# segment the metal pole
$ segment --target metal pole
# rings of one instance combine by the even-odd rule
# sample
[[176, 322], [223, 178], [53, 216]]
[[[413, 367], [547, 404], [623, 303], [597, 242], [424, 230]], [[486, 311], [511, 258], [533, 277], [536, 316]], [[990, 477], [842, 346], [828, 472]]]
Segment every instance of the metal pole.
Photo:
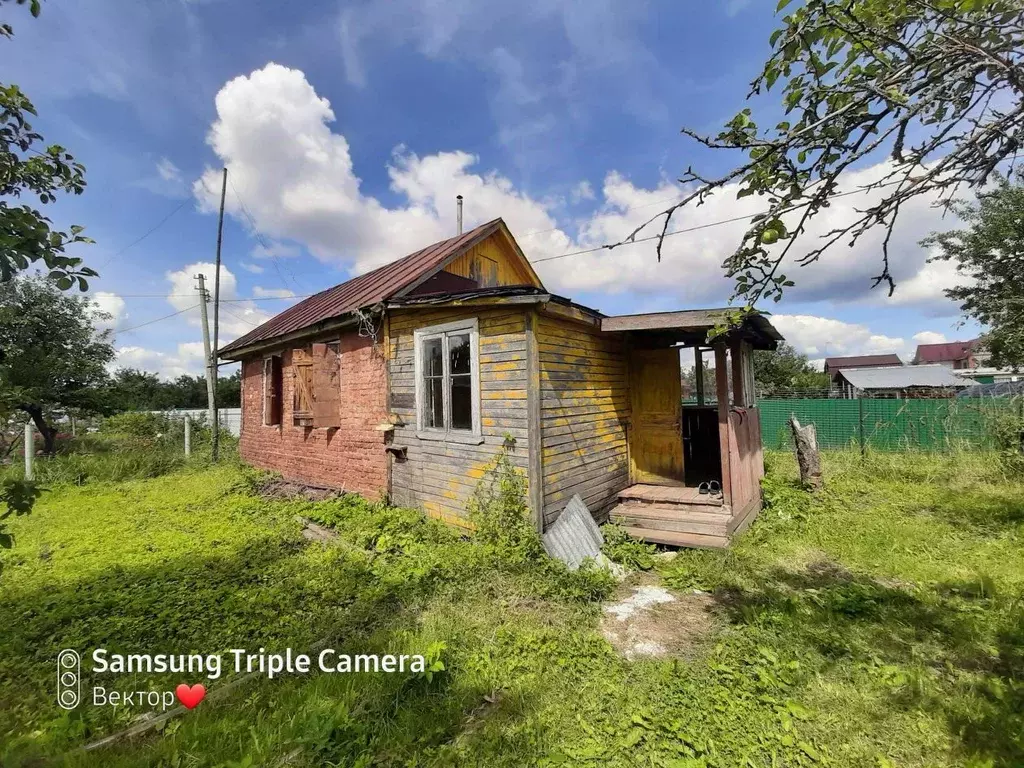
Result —
[[860, 397], [858, 400], [859, 426], [859, 439], [861, 456], [864, 457], [866, 454], [866, 447], [864, 427], [864, 398]]
[[191, 423], [190, 416], [186, 414], [184, 418], [184, 453], [187, 458], [191, 455]]
[[228, 169], [224, 166], [222, 178], [222, 190], [219, 215], [215, 265], [214, 306], [213, 333], [213, 348], [211, 362], [211, 372], [213, 383], [211, 427], [212, 431], [212, 461], [217, 462], [219, 454], [219, 417], [217, 405], [216, 393], [218, 372], [217, 360], [219, 351], [219, 309], [221, 257], [223, 234], [224, 215]]
[[34, 446], [34, 427], [30, 424], [26, 424], [24, 429], [25, 477], [29, 481], [33, 480], [33, 465], [35, 449]]
[[207, 308], [208, 297], [205, 287], [205, 277], [201, 272], [197, 277], [199, 284], [201, 317], [206, 365], [206, 372], [208, 403], [208, 416], [212, 429], [216, 419], [215, 408], [215, 385], [213, 375], [214, 366], [212, 361]]

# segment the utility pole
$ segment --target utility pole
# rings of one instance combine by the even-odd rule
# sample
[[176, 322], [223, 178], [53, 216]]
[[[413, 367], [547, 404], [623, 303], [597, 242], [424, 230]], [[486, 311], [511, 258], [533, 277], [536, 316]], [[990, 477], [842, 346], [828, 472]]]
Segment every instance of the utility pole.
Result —
[[202, 325], [205, 359], [208, 401], [208, 415], [214, 437], [216, 434], [216, 419], [215, 386], [216, 367], [211, 354], [211, 349], [207, 306], [209, 297], [205, 287], [205, 276], [201, 273], [196, 276], [198, 283], [198, 288], [200, 296], [201, 321]]
[[215, 267], [213, 338], [213, 346], [211, 362], [212, 376], [211, 414], [212, 442], [212, 462], [217, 462], [219, 455], [219, 416], [216, 397], [217, 378], [218, 374], [219, 328], [220, 277], [224, 216], [228, 170], [226, 165], [223, 169], [216, 252]]

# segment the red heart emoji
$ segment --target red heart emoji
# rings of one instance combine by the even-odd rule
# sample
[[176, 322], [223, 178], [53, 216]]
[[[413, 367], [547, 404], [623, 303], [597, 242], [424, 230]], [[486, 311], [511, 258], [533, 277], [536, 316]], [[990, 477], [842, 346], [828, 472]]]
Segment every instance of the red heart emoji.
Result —
[[176, 691], [176, 695], [183, 706], [190, 710], [197, 706], [204, 698], [206, 694], [205, 686], [198, 684], [192, 685], [191, 687], [184, 683], [177, 686]]

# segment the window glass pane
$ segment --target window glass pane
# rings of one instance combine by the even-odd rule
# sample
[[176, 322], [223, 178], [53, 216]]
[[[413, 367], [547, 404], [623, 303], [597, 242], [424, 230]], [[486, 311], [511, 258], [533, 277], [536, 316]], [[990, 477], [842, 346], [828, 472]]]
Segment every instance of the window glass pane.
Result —
[[472, 384], [471, 375], [451, 375], [451, 429], [464, 430], [472, 430], [473, 426], [472, 419]]
[[442, 338], [434, 338], [423, 341], [423, 375], [428, 377], [433, 376], [443, 376], [443, 363]]
[[469, 374], [471, 370], [470, 353], [470, 338], [469, 334], [455, 334], [449, 336], [450, 364], [450, 373], [454, 375], [461, 374]]
[[424, 381], [424, 405], [423, 426], [429, 428], [444, 428], [443, 407], [443, 377], [426, 377]]

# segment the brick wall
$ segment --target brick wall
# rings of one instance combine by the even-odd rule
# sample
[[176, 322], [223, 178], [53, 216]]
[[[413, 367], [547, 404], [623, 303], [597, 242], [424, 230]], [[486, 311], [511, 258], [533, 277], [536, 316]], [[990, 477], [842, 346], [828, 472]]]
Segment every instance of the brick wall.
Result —
[[294, 426], [292, 410], [294, 381], [290, 350], [284, 350], [282, 359], [283, 377], [282, 425], [270, 427], [262, 425], [262, 356], [244, 360], [242, 370], [242, 427], [240, 450], [243, 459], [254, 466], [278, 472], [288, 480], [360, 493], [373, 501], [387, 490], [387, 456], [384, 451], [385, 433], [375, 428], [387, 420], [385, 366], [380, 345], [375, 351], [370, 340], [353, 333], [341, 335], [341, 419], [339, 428], [331, 429]]

